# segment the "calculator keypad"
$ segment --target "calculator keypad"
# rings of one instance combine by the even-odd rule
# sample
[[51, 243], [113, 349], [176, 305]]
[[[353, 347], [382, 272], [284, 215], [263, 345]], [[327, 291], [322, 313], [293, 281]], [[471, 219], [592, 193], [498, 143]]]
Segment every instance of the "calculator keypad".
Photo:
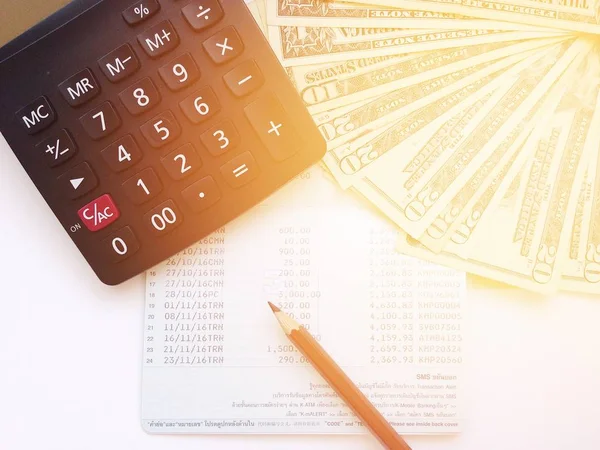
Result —
[[73, 139], [67, 130], [63, 129], [57, 135], [53, 135], [36, 145], [36, 150], [46, 161], [49, 167], [55, 167], [65, 162], [75, 155], [77, 151], [77, 147]]
[[162, 236], [169, 233], [183, 222], [183, 218], [182, 213], [173, 201], [169, 199], [151, 210], [144, 216], [144, 221], [148, 229], [156, 236]]
[[100, 152], [104, 160], [113, 172], [121, 172], [129, 168], [142, 159], [143, 155], [132, 135], [126, 135], [110, 145]]
[[228, 26], [203, 42], [203, 46], [207, 53], [214, 63], [219, 64], [223, 64], [235, 58], [243, 52], [244, 46], [238, 34], [233, 26]]
[[188, 24], [196, 31], [202, 31], [214, 25], [222, 19], [224, 13], [217, 0], [203, 0], [201, 1], [193, 1], [182, 9], [182, 12]]
[[180, 180], [192, 174], [202, 166], [201, 160], [194, 148], [190, 143], [188, 143], [178, 148], [161, 159], [161, 163], [170, 177], [175, 180]]
[[146, 77], [130, 86], [119, 94], [119, 98], [130, 114], [134, 115], [138, 115], [157, 106], [161, 100], [161, 96], [151, 79]]
[[220, 104], [213, 90], [209, 87], [205, 87], [184, 99], [179, 105], [181, 109], [190, 122], [196, 124], [208, 120], [220, 110]]
[[50, 126], [56, 119], [56, 114], [49, 100], [44, 96], [37, 99], [33, 102], [16, 112], [17, 119], [24, 128], [27, 134], [35, 134]]
[[86, 68], [66, 80], [59, 85], [59, 90], [65, 99], [71, 106], [75, 107], [86, 103], [95, 97], [100, 94], [100, 87], [93, 74], [90, 69]]
[[176, 58], [160, 68], [159, 73], [162, 79], [171, 91], [178, 91], [194, 83], [200, 76], [200, 72], [192, 57], [188, 52]]
[[[64, 24], [59, 33], [51, 33], [25, 49], [16, 62], [0, 61], [0, 83], [7, 93], [0, 105], [0, 129], [60, 221], [103, 282], [114, 285], [148, 268], [221, 227], [263, 199], [319, 159], [326, 149], [316, 127], [242, 0], [119, 0], [99, 3], [76, 18]], [[61, 58], [56, 59], [56, 49], [61, 48]]]
[[58, 177], [57, 182], [67, 198], [74, 199], [81, 197], [90, 192], [98, 185], [98, 180], [95, 173], [87, 162], [83, 162], [69, 170], [69, 171]]
[[98, 61], [99, 67], [108, 80], [113, 83], [116, 83], [132, 75], [139, 70], [140, 66], [139, 60], [129, 44], [124, 44], [109, 53]]
[[180, 126], [171, 111], [165, 111], [144, 124], [141, 128], [142, 134], [151, 146], [157, 148], [161, 147], [173, 141], [180, 135], [181, 131]]
[[90, 111], [79, 119], [82, 126], [91, 139], [98, 140], [110, 134], [119, 128], [121, 124], [121, 121], [119, 116], [111, 103], [107, 101], [103, 103], [98, 107]]
[[175, 49], [179, 44], [179, 38], [177, 33], [169, 21], [165, 20], [138, 35], [138, 41], [145, 53], [152, 58], [157, 58]]

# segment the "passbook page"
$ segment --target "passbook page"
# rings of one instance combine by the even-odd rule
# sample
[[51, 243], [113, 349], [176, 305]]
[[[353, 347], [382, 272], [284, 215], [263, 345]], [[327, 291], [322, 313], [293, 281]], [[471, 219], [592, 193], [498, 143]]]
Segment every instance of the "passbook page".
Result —
[[460, 387], [463, 356], [464, 274], [395, 253], [397, 236], [393, 227], [354, 197], [334, 186], [320, 168], [313, 168], [239, 219], [147, 272], [143, 369], [142, 427], [153, 433], [363, 433], [367, 430], [287, 339], [266, 302], [271, 301], [304, 325], [317, 339], [379, 410], [403, 433], [453, 433], [459, 431], [463, 417]]

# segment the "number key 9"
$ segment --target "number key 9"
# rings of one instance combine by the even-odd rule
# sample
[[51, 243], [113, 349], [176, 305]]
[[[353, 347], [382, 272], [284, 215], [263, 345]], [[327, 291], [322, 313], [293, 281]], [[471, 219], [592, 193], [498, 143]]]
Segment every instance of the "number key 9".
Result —
[[200, 77], [200, 72], [191, 55], [187, 53], [171, 61], [159, 69], [159, 73], [164, 82], [171, 90], [176, 91], [184, 88], [194, 83]]

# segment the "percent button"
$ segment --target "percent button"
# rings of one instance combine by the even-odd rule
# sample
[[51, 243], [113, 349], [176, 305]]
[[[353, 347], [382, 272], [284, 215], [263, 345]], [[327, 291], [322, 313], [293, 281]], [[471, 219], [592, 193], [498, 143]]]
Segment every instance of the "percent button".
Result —
[[155, 14], [160, 10], [160, 5], [157, 0], [148, 0], [144, 1], [139, 1], [134, 4], [125, 10], [122, 14], [126, 22], [130, 25], [135, 25], [140, 23], [151, 17]]

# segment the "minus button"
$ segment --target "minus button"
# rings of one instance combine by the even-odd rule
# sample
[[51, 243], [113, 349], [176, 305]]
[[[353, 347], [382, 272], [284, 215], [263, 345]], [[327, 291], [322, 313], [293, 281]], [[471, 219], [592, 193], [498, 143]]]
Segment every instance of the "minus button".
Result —
[[223, 76], [225, 83], [229, 89], [235, 96], [240, 97], [250, 94], [262, 86], [264, 82], [263, 75], [254, 60], [248, 60], [237, 66]]

